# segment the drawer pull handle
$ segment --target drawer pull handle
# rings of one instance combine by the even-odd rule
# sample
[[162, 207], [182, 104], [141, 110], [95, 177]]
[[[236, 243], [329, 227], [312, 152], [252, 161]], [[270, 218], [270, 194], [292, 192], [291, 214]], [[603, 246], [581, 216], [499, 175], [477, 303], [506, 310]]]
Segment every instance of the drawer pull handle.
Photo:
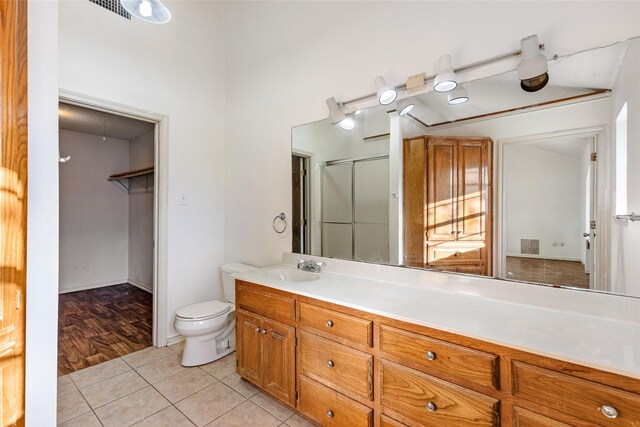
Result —
[[267, 331], [266, 329], [262, 329], [261, 332], [263, 335], [266, 335]]
[[334, 362], [332, 360], [328, 360], [330, 361], [327, 361], [327, 366], [331, 368], [334, 367]]
[[333, 411], [329, 410], [327, 412], [327, 417], [332, 418], [333, 418], [334, 414]]
[[614, 419], [618, 417], [618, 411], [612, 406], [608, 405], [604, 405], [600, 408], [602, 413], [605, 417], [612, 419]]
[[433, 402], [429, 401], [426, 405], [426, 409], [430, 412], [433, 412], [437, 410], [436, 406]]
[[256, 333], [260, 332], [260, 328], [258, 327], [256, 327], [255, 330]]
[[333, 322], [331, 320], [327, 320], [325, 323], [325, 324], [327, 327], [331, 327], [333, 326]]
[[434, 352], [430, 351], [429, 350], [426, 354], [426, 358], [431, 361], [435, 360], [436, 358], [436, 354]]

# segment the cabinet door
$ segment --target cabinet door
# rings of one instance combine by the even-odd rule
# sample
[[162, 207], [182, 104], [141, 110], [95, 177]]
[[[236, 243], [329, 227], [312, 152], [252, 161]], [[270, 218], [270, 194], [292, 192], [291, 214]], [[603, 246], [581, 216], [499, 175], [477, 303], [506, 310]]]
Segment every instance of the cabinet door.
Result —
[[266, 332], [264, 336], [262, 357], [263, 377], [263, 386], [269, 393], [293, 406], [295, 403], [295, 328], [267, 319], [263, 319], [263, 327]]
[[244, 378], [260, 386], [261, 384], [262, 358], [262, 336], [261, 332], [262, 328], [262, 320], [256, 316], [243, 311], [239, 310], [237, 316], [237, 327], [236, 331], [237, 335], [237, 373]]
[[488, 156], [487, 143], [483, 141], [472, 140], [468, 141], [462, 141], [458, 142], [457, 159], [457, 181], [458, 192], [457, 203], [457, 221], [456, 234], [457, 240], [476, 241], [481, 241], [485, 239], [487, 217], [489, 205], [487, 200], [488, 170]]
[[449, 139], [435, 139], [428, 140], [427, 151], [427, 240], [445, 241], [456, 239], [456, 212], [457, 204], [456, 196], [457, 192], [456, 155], [457, 141]]

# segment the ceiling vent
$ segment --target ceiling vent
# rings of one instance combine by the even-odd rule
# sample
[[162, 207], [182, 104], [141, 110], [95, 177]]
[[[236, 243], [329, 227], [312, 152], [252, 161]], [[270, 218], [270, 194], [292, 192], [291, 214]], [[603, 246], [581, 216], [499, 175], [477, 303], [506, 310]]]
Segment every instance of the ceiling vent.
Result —
[[131, 16], [122, 6], [119, 0], [89, 0], [89, 1], [102, 7], [114, 13], [127, 19], [131, 20]]

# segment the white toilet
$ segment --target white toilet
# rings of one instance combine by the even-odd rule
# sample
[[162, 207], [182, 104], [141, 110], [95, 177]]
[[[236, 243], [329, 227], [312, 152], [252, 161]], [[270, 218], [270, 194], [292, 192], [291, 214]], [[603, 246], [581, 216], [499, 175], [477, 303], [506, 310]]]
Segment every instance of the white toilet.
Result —
[[234, 351], [236, 347], [235, 338], [235, 281], [232, 274], [253, 270], [255, 267], [239, 263], [229, 263], [221, 266], [224, 297], [226, 302], [211, 300], [182, 307], [177, 310], [174, 325], [177, 332], [186, 338], [181, 365], [186, 366], [195, 366], [205, 364], [218, 359]]

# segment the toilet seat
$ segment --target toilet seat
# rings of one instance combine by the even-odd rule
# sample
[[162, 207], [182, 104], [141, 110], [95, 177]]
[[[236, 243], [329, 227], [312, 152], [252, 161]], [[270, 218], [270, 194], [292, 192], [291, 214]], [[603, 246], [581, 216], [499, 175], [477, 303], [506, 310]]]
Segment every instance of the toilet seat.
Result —
[[183, 307], [176, 311], [176, 317], [183, 320], [192, 321], [199, 321], [214, 318], [224, 314], [231, 310], [231, 305], [227, 303], [223, 303], [215, 300], [211, 300]]

